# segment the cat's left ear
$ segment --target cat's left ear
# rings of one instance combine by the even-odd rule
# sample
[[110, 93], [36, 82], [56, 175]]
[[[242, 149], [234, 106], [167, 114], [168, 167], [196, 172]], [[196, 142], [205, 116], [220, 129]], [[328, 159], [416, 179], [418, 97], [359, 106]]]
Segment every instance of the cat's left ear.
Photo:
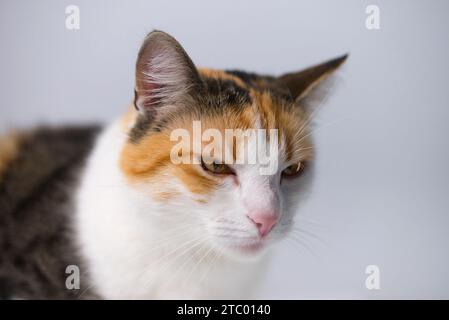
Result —
[[138, 110], [147, 115], [153, 116], [161, 111], [162, 107], [166, 105], [181, 103], [186, 102], [201, 85], [201, 81], [196, 68], [190, 58], [180, 44], [173, 37], [166, 33], [161, 31], [153, 31], [146, 37], [138, 55], [136, 66], [136, 77], [134, 105]]
[[301, 101], [306, 98], [336, 70], [344, 63], [348, 56], [346, 53], [345, 55], [297, 72], [284, 74], [276, 79], [279, 85], [289, 90], [295, 101]]

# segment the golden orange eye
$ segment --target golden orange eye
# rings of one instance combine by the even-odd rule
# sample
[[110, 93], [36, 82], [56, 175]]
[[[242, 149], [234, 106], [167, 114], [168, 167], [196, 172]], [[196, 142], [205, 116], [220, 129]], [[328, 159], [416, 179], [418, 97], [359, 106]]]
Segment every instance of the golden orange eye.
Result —
[[234, 172], [229, 166], [212, 161], [213, 162], [206, 162], [201, 159], [201, 164], [203, 169], [206, 171], [216, 174], [234, 174]]
[[304, 164], [303, 162], [299, 162], [301, 163], [291, 165], [282, 171], [282, 176], [286, 178], [294, 178], [299, 176], [304, 170], [305, 165]]

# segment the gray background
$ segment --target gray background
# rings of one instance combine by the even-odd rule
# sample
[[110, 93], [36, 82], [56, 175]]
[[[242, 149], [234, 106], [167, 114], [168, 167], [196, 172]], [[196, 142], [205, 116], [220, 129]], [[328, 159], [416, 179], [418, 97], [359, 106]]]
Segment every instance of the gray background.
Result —
[[[197, 65], [220, 68], [238, 68], [276, 74], [301, 68], [349, 51], [352, 55], [340, 75], [341, 83], [318, 116], [315, 134], [318, 150], [318, 177], [312, 197], [300, 213], [305, 222], [300, 226], [314, 235], [302, 234], [301, 239], [308, 249], [298, 242], [281, 245], [259, 297], [267, 298], [449, 298], [449, 240], [448, 147], [449, 93], [448, 1], [247, 1], [2, 1], [0, 5], [0, 130], [43, 122], [60, 124], [68, 122], [107, 121], [121, 114], [132, 97], [134, 63], [138, 48], [145, 34], [154, 28], [169, 32], [181, 42]], [[81, 12], [81, 30], [72, 32], [65, 28], [65, 7], [69, 4], [79, 5]], [[381, 29], [372, 31], [365, 29], [365, 9], [368, 4], [378, 4], [381, 15]], [[365, 267], [371, 264], [379, 265], [381, 273], [381, 290], [365, 289]]]

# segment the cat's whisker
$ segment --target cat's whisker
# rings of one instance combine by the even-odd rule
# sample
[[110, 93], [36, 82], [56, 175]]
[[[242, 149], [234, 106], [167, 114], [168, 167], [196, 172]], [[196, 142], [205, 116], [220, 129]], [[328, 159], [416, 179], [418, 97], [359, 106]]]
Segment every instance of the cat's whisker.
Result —
[[288, 245], [294, 250], [291, 251], [301, 256], [301, 258], [305, 251], [306, 252], [314, 257], [314, 258], [319, 259], [316, 254], [312, 251], [312, 249], [303, 242], [295, 239], [293, 238], [287, 237], [285, 238], [284, 238], [282, 242], [286, 243]]
[[[173, 279], [175, 279], [177, 274], [179, 274], [185, 267], [188, 263], [192, 261], [194, 256], [201, 251], [203, 247], [201, 246], [194, 251], [196, 252], [194, 252], [185, 259], [184, 263], [182, 263], [178, 269], [171, 275], [170, 279], [169, 279], [165, 282], [165, 286], [168, 286]], [[199, 244], [203, 244], [205, 243], [201, 243]], [[182, 255], [181, 253], [180, 258]]]
[[[151, 262], [151, 265], [155, 265], [158, 264], [166, 258], [176, 253], [180, 250], [183, 249], [185, 250], [179, 255], [182, 255], [189, 251], [192, 247], [192, 242], [194, 247], [196, 244], [208, 238], [203, 235], [200, 236], [192, 239], [191, 239], [178, 246], [174, 249], [163, 255], [154, 261]], [[184, 249], [185, 248], [186, 248], [188, 249]]]
[[[93, 282], [89, 282], [90, 284], [85, 288], [83, 290], [77, 297], [76, 299], [78, 300], [82, 299], [85, 293], [90, 292], [88, 291], [95, 288], [98, 286], [97, 284]], [[83, 283], [85, 279], [89, 277], [89, 271], [87, 270], [85, 270], [81, 273], [80, 278], [80, 283]]]
[[[308, 127], [310, 123], [318, 113], [318, 112], [322, 107], [323, 103], [320, 102], [309, 115], [305, 121], [297, 132], [295, 138], [299, 138]], [[298, 140], [297, 142], [299, 142]]]
[[341, 117], [333, 121], [328, 122], [324, 124], [322, 124], [314, 128], [309, 132], [305, 135], [298, 139], [297, 144], [307, 137], [317, 132], [318, 130], [323, 129], [328, 127], [339, 123], [352, 117], [353, 117], [353, 115], [349, 115], [347, 116]]
[[303, 148], [295, 149], [296, 153], [297, 152], [308, 150], [315, 149], [314, 147], [305, 147]]
[[[204, 245], [206, 239], [207, 238], [203, 236], [198, 238], [194, 239], [196, 241], [192, 241], [188, 243], [192, 245], [190, 245], [179, 254], [177, 254], [171, 259], [168, 258], [170, 255], [178, 251], [184, 247], [185, 247], [185, 245], [177, 248], [169, 254], [166, 255], [161, 258], [163, 259], [158, 259], [158, 262], [162, 262], [165, 257], [165, 262], [161, 264], [162, 268], [159, 268], [159, 272], [163, 273], [164, 272], [170, 267], [181, 257], [196, 247], [200, 245]], [[157, 278], [155, 278], [151, 280], [144, 283], [143, 286], [146, 287], [150, 286], [153, 282], [157, 280]], [[153, 270], [149, 270], [150, 273]], [[146, 272], [142, 273], [146, 275]], [[155, 264], [154, 262], [153, 265]]]
[[[184, 279], [183, 279], [181, 287], [183, 288], [188, 284], [190, 279], [194, 273], [196, 268], [199, 263], [200, 265], [200, 259], [196, 261], [196, 262], [190, 270], [190, 271], [187, 275]], [[210, 247], [205, 253], [204, 255], [207, 255], [209, 251], [213, 250], [213, 247]], [[205, 249], [201, 247], [199, 251], [198, 249], [195, 253], [195, 255], [198, 254], [201, 249]], [[194, 256], [193, 254], [190, 260], [191, 261], [192, 261]]]
[[253, 236], [245, 236], [243, 237], [230, 235], [228, 234], [215, 234], [216, 237], [218, 237], [226, 239], [230, 239], [249, 240], [253, 240], [256, 238]]
[[190, 272], [188, 276], [189, 278], [192, 275], [205, 258], [209, 255], [212, 250], [214, 250], [214, 247], [211, 246], [197, 262], [193, 267]]
[[[152, 254], [159, 249], [163, 248], [165, 246], [169, 248], [176, 244], [178, 242], [175, 240], [179, 238], [177, 237], [167, 237], [157, 242], [155, 246], [151, 246], [150, 250], [145, 250], [142, 252], [128, 259], [128, 261], [134, 261], [132, 262], [139, 260], [148, 261], [150, 264], [152, 260], [150, 256]], [[185, 242], [180, 246], [176, 247], [181, 249], [190, 243], [197, 238], [193, 238], [195, 239], [190, 239], [189, 241]], [[189, 227], [191, 226], [186, 226], [186, 230], [184, 234], [188, 234], [190, 232]], [[157, 258], [158, 260], [163, 258], [164, 256], [163, 254], [161, 257]]]
[[206, 277], [212, 270], [216, 265], [222, 255], [222, 252], [220, 251], [215, 251], [215, 253], [210, 262], [209, 262], [210, 264], [208, 269], [206, 269], [203, 275], [198, 281], [198, 283], [202, 283]]
[[326, 245], [326, 243], [323, 238], [322, 238], [315, 234], [309, 231], [299, 227], [294, 226], [292, 229], [292, 232], [296, 232], [300, 234], [304, 234], [312, 238], [313, 238], [321, 243], [321, 244]]
[[247, 233], [248, 231], [247, 229], [241, 228], [233, 228], [222, 226], [213, 226], [212, 229], [218, 231], [229, 231], [231, 233], [236, 232], [243, 233]]
[[[284, 237], [286, 238], [282, 239], [282, 242], [289, 244], [294, 250], [295, 253], [298, 249], [301, 251], [303, 251], [305, 248], [302, 243], [300, 244], [296, 243], [294, 239], [291, 237]], [[308, 252], [310, 251], [308, 250], [307, 250]]]
[[[149, 287], [152, 283], [158, 279], [157, 277], [148, 277], [148, 275], [154, 273], [154, 267], [158, 267], [158, 271], [163, 272], [166, 270], [184, 254], [176, 254], [172, 256], [168, 254], [158, 258], [157, 261], [152, 262], [151, 265], [153, 267], [145, 268], [143, 271], [138, 277], [144, 279], [149, 279], [143, 283], [142, 287]], [[198, 245], [202, 243], [202, 239], [196, 239], [187, 246], [183, 246], [178, 248], [171, 253], [173, 254], [183, 249], [185, 250], [182, 252], [188, 252], [194, 248]]]
[[171, 242], [176, 243], [175, 239], [176, 240], [183, 237], [183, 236], [187, 236], [192, 233], [191, 227], [197, 225], [195, 224], [191, 224], [187, 225], [184, 225], [183, 228], [178, 228], [183, 232], [181, 232], [174, 234], [170, 234], [166, 237], [158, 240], [151, 244], [151, 247], [140, 254], [132, 258], [131, 260], [136, 260], [141, 258], [144, 256], [148, 256], [152, 253], [153, 253], [159, 249], [163, 248], [164, 246], [169, 247], [170, 247]]
[[328, 243], [321, 238], [311, 233], [307, 233], [303, 231], [305, 230], [300, 231], [296, 230], [292, 230], [291, 236], [299, 241], [303, 242], [307, 245], [308, 243], [311, 247], [312, 243], [316, 249], [317, 245], [320, 248], [327, 248], [329, 247]]
[[237, 225], [235, 224], [239, 225], [239, 221], [238, 223], [237, 221], [222, 217], [219, 217], [212, 220], [213, 221], [219, 223], [225, 223], [229, 225]]
[[[164, 247], [169, 248], [173, 246], [173, 244], [178, 244], [180, 241], [180, 237], [181, 239], [184, 237], [186, 238], [184, 242], [183, 241], [183, 245], [199, 237], [197, 236], [199, 235], [195, 235], [190, 231], [191, 226], [186, 226], [185, 230], [181, 233], [178, 233], [173, 235], [169, 235], [166, 237], [156, 242], [155, 241], [155, 246], [152, 245], [146, 252], [147, 255], [156, 251], [159, 249], [164, 248]], [[203, 236], [202, 234], [200, 237]]]
[[311, 225], [322, 226], [322, 222], [317, 220], [312, 220], [314, 219], [307, 218], [303, 216], [297, 216], [289, 220], [290, 222], [307, 223]]
[[[183, 280], [182, 287], [185, 287], [186, 284], [188, 284], [188, 282], [193, 273], [193, 268], [191, 268], [189, 273]], [[199, 247], [189, 258], [189, 262], [194, 262], [194, 258], [200, 251], [204, 249], [204, 247]]]
[[322, 233], [328, 231], [328, 226], [325, 225], [321, 223], [316, 223], [305, 220], [297, 219], [295, 219], [294, 223], [292, 223], [289, 227], [290, 230], [297, 229], [306, 229], [310, 232], [318, 233]]
[[[75, 298], [78, 300], [82, 299], [83, 295], [87, 292], [95, 287], [96, 287], [95, 283], [92, 283], [89, 285], [80, 292], [80, 294]], [[86, 275], [86, 273], [82, 273], [84, 274], [80, 275], [80, 279], [84, 279], [84, 278]]]
[[298, 144], [302, 139], [299, 139], [300, 137], [303, 133], [309, 126], [309, 125], [321, 109], [328, 97], [331, 91], [327, 91], [321, 98], [320, 100], [309, 115], [305, 122], [304, 122], [300, 128], [296, 133], [294, 141]]
[[297, 244], [305, 249], [313, 256], [317, 259], [320, 260], [320, 258], [312, 248], [310, 244], [308, 244], [304, 238], [302, 238], [298, 235], [292, 234], [292, 237], [288, 238], [290, 239], [294, 242], [292, 243], [297, 243]]

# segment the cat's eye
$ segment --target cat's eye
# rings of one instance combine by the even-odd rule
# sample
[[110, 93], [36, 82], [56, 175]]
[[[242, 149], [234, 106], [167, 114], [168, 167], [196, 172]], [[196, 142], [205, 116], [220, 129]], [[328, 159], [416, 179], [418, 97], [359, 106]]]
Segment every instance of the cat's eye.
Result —
[[282, 177], [289, 178], [293, 178], [297, 177], [303, 173], [305, 166], [306, 165], [302, 162], [299, 162], [299, 163], [291, 165], [282, 171]]
[[221, 175], [230, 174], [235, 174], [233, 170], [228, 166], [225, 164], [221, 164], [214, 161], [210, 162], [205, 162], [202, 158], [201, 160], [201, 164], [203, 169], [206, 171], [216, 174], [223, 174]]

